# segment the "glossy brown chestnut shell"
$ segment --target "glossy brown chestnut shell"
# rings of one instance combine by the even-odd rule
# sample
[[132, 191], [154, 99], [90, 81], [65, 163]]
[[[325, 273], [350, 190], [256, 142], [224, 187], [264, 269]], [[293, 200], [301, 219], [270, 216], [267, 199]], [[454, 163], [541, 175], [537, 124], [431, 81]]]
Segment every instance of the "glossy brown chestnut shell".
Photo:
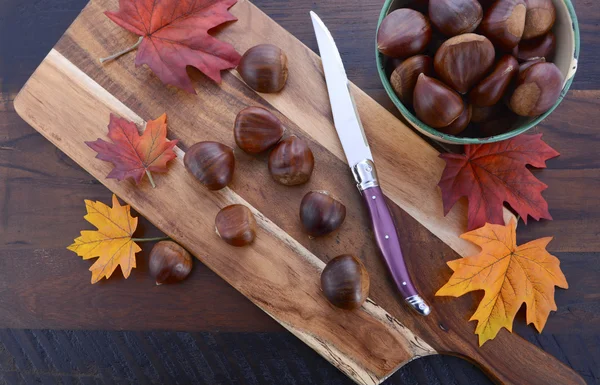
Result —
[[506, 112], [510, 112], [504, 103], [499, 103], [492, 106], [484, 107], [480, 107], [472, 104], [472, 111], [471, 122], [476, 123], [482, 123], [493, 120], [500, 116], [502, 114]]
[[321, 275], [321, 287], [324, 294], [331, 304], [337, 307], [348, 310], [353, 310], [361, 307], [368, 296], [369, 292], [370, 281], [368, 273], [363, 263], [358, 259], [351, 255], [340, 255], [328, 262]]
[[451, 124], [445, 127], [437, 129], [439, 131], [451, 135], [457, 135], [464, 131], [469, 124], [471, 120], [472, 114], [472, 106], [469, 104], [465, 104], [463, 111], [458, 118], [454, 120]]
[[257, 154], [265, 151], [277, 144], [284, 134], [285, 128], [279, 119], [269, 111], [260, 107], [249, 107], [244, 109], [237, 115], [234, 127], [234, 137], [237, 145], [245, 152], [251, 154]]
[[440, 31], [447, 36], [453, 36], [465, 33], [473, 32], [479, 25], [482, 20], [483, 12], [481, 5], [477, 0], [429, 0], [429, 17], [433, 25]]
[[390, 77], [390, 83], [396, 94], [402, 103], [408, 106], [413, 105], [413, 95], [415, 86], [419, 75], [423, 73], [428, 76], [433, 76], [433, 61], [431, 57], [424, 55], [417, 55], [407, 59], [398, 65]]
[[338, 229], [344, 221], [346, 216], [346, 207], [336, 199], [331, 196], [328, 192], [320, 191], [312, 191], [307, 193], [301, 201], [299, 214], [301, 222], [306, 233], [313, 237], [318, 237], [326, 235]]
[[548, 32], [547, 34], [533, 39], [520, 41], [517, 57], [520, 61], [527, 61], [538, 58], [545, 58], [548, 60], [554, 53], [556, 46], [556, 40], [555, 36], [552, 32]]
[[184, 158], [184, 164], [188, 171], [210, 190], [218, 190], [227, 186], [232, 181], [235, 164], [235, 158], [232, 148], [217, 142], [206, 141], [197, 143], [190, 147], [187, 151]]
[[242, 247], [251, 244], [254, 240], [256, 236], [256, 229], [257, 225], [254, 216], [249, 208], [240, 204], [234, 204], [226, 207], [219, 211], [215, 219], [215, 225], [217, 234], [227, 243], [233, 246]]
[[495, 51], [491, 42], [484, 36], [471, 33], [468, 33], [451, 38], [444, 42], [437, 52], [434, 58], [434, 69], [443, 82], [462, 94], [466, 93], [486, 75], [493, 65], [495, 57]]
[[543, 57], [539, 58], [535, 58], [524, 62], [520, 64], [519, 70], [519, 74], [521, 74], [525, 72], [528, 68], [536, 64], [546, 62], [546, 59]]
[[519, 74], [518, 83], [510, 99], [509, 105], [512, 111], [521, 116], [527, 116], [531, 117], [540, 115], [547, 111], [555, 104], [559, 97], [562, 89], [563, 81], [563, 76], [559, 69], [552, 63], [543, 62], [532, 65], [523, 72]]
[[522, 37], [525, 25], [526, 11], [525, 0], [498, 0], [487, 10], [481, 24], [481, 30], [484, 35], [490, 39], [493, 43], [506, 51], [510, 51], [518, 44]]
[[510, 131], [514, 128], [518, 121], [520, 117], [511, 111], [507, 109], [503, 114], [495, 118], [485, 122], [479, 125], [479, 130], [480, 134], [484, 137], [488, 137], [503, 134]]
[[424, 74], [420, 74], [415, 87], [413, 100], [415, 112], [418, 118], [426, 124], [434, 128], [439, 129], [448, 126], [458, 118], [462, 113], [464, 109], [464, 104], [462, 98], [454, 91], [441, 82]]
[[385, 55], [396, 58], [401, 57], [409, 57], [423, 52], [431, 40], [431, 28], [429, 22], [425, 16], [419, 12], [411, 9], [403, 8], [394, 11], [387, 15], [380, 25], [377, 35], [377, 43], [379, 51]]
[[527, 10], [524, 30], [522, 38], [526, 40], [541, 36], [550, 31], [554, 24], [556, 19], [556, 10], [552, 0], [525, 0]]
[[275, 181], [281, 184], [291, 186], [306, 183], [311, 177], [314, 165], [314, 156], [305, 140], [303, 140], [293, 135], [280, 142], [271, 152], [268, 163], [271, 175]]
[[498, 62], [492, 73], [484, 79], [471, 90], [469, 94], [469, 99], [473, 104], [481, 107], [494, 105], [500, 101], [508, 88], [512, 80], [518, 75], [519, 69], [519, 63], [512, 55], [504, 55]]
[[188, 276], [192, 268], [192, 258], [188, 251], [178, 244], [172, 241], [161, 241], [154, 246], [149, 257], [149, 270], [150, 274], [156, 281], [157, 285], [182, 281]]
[[238, 72], [246, 84], [256, 91], [263, 93], [274, 93], [278, 92], [285, 86], [288, 76], [287, 57], [283, 51], [277, 46], [270, 44], [260, 44], [249, 49], [243, 56], [237, 68]]

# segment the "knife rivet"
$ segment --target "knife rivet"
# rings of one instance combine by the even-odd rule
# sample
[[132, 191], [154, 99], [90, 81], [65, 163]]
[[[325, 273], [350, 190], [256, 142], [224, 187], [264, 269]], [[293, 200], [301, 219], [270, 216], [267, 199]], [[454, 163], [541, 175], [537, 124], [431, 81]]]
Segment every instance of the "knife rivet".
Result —
[[389, 235], [385, 235], [385, 239], [389, 239]]
[[366, 166], [365, 169], [365, 171], [370, 172], [372, 171], [372, 167], [370, 166]]
[[375, 200], [376, 198], [375, 194], [374, 196], [373, 194], [372, 199]]
[[402, 285], [405, 286], [408, 284], [406, 282], [402, 282]]

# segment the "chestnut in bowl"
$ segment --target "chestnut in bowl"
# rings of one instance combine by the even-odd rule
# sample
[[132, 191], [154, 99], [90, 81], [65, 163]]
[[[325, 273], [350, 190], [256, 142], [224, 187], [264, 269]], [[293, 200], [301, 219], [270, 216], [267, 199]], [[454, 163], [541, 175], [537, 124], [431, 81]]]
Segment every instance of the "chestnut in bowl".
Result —
[[[471, 103], [467, 95], [464, 104], [472, 104], [471, 124], [458, 135], [443, 132], [443, 127], [436, 128], [419, 119], [414, 108], [396, 93], [390, 79], [392, 73], [399, 64], [391, 65], [392, 58], [376, 50], [376, 57], [378, 72], [386, 92], [405, 119], [405, 122], [424, 135], [441, 142], [455, 144], [478, 144], [495, 142], [505, 140], [520, 134], [534, 127], [552, 112], [562, 100], [560, 96], [548, 110], [537, 116], [517, 116], [506, 107], [505, 111], [510, 117], [502, 129], [484, 130], [478, 129], [482, 124], [475, 121], [488, 121], [499, 110], [498, 106], [507, 104], [517, 75], [516, 74], [504, 92], [504, 96], [493, 107], [479, 107]], [[579, 53], [579, 30], [572, 0], [550, 0], [555, 7], [555, 20], [550, 30], [555, 38], [555, 51], [552, 55], [549, 42], [540, 43], [541, 39], [548, 31], [544, 32], [538, 37], [528, 38], [527, 25], [523, 28], [523, 35], [518, 45], [509, 50], [496, 46], [493, 59], [493, 63], [487, 71], [482, 71], [481, 77], [467, 88], [466, 95], [491, 74], [495, 68], [497, 61], [508, 53], [520, 61], [539, 55], [538, 52], [548, 53], [545, 59], [558, 67], [563, 77], [563, 81], [560, 95], [565, 95], [569, 88], [576, 72]], [[434, 57], [439, 49], [449, 37], [442, 34], [432, 21], [432, 40], [423, 53]], [[380, 24], [386, 16], [397, 9], [413, 6], [413, 0], [385, 0], [380, 16]], [[485, 14], [498, 0], [478, 0]], [[432, 76], [452, 87], [436, 70]], [[475, 33], [482, 34], [481, 27], [482, 22]], [[455, 70], [451, 76], [461, 78]], [[552, 20], [552, 17], [540, 19], [537, 21]], [[534, 44], [528, 45], [532, 39], [537, 39]], [[519, 54], [519, 48], [524, 49], [523, 53]], [[526, 0], [526, 8], [530, 1]], [[532, 8], [535, 1], [531, 0]], [[481, 64], [473, 61], [476, 66]], [[422, 13], [424, 8], [418, 8]]]

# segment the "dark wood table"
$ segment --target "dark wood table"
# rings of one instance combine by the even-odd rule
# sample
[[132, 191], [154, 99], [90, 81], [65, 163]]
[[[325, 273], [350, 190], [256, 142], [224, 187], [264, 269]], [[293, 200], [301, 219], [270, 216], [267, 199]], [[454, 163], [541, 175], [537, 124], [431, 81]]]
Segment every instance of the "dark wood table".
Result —
[[[146, 257], [151, 246], [146, 244], [137, 259], [138, 266], [127, 281], [118, 275], [96, 285], [90, 285], [89, 262], [81, 259], [65, 249], [85, 226], [83, 199], [110, 201], [111, 193], [19, 118], [11, 105], [17, 92], [88, 0], [3, 0], [0, 9], [0, 383], [87, 383], [325, 384], [351, 384], [349, 380], [199, 262], [185, 284], [157, 287], [149, 276]], [[517, 316], [514, 331], [574, 368], [589, 384], [600, 384], [600, 66], [600, 5], [597, 0], [574, 0], [581, 29], [581, 61], [570, 93], [558, 109], [537, 129], [548, 143], [563, 154], [535, 174], [550, 187], [544, 193], [555, 221], [534, 222], [519, 229], [519, 243], [543, 236], [555, 236], [548, 249], [559, 258], [571, 289], [556, 291], [558, 312], [552, 314], [541, 336], [525, 324], [523, 310]], [[381, 85], [375, 68], [373, 39], [382, 0], [326, 1], [254, 0], [258, 6], [315, 51], [317, 47], [307, 11], [314, 9], [325, 19], [337, 41], [351, 80], [390, 110], [394, 110]], [[436, 356], [414, 361], [397, 372], [386, 384], [490, 384], [484, 374], [468, 362], [456, 357]], [[160, 232], [142, 218], [139, 235], [156, 236]]]

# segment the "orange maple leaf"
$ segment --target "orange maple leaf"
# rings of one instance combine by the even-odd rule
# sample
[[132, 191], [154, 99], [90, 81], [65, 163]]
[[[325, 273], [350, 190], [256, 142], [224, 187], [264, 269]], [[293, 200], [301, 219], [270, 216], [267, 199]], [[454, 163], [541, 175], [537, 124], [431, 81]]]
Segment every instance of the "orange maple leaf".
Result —
[[114, 167], [106, 178], [114, 178], [121, 181], [129, 177], [134, 179], [139, 184], [145, 173], [149, 177], [151, 184], [155, 187], [151, 172], [167, 172], [167, 162], [177, 157], [173, 149], [179, 140], [167, 141], [167, 132], [166, 113], [157, 119], [148, 121], [144, 133], [140, 135], [138, 129], [134, 123], [111, 114], [110, 119], [108, 136], [113, 143], [98, 139], [93, 142], [85, 142], [88, 146], [98, 153], [96, 158], [112, 163]]
[[94, 231], [81, 231], [81, 236], [75, 239], [73, 244], [67, 247], [85, 260], [97, 257], [99, 258], [89, 269], [92, 273], [91, 284], [95, 283], [104, 277], [108, 279], [120, 264], [125, 279], [130, 275], [132, 268], [136, 267], [135, 254], [141, 250], [132, 237], [139, 219], [130, 216], [130, 205], [121, 205], [113, 193], [113, 207], [111, 208], [101, 202], [96, 202], [85, 200], [87, 215], [83, 217], [98, 229]]
[[481, 252], [476, 255], [448, 262], [449, 266], [454, 272], [449, 281], [437, 292], [435, 296], [459, 296], [475, 290], [484, 290], [485, 294], [476, 311], [470, 319], [478, 321], [475, 333], [479, 335], [480, 346], [488, 340], [493, 339], [503, 327], [512, 332], [512, 323], [519, 308], [525, 303], [527, 308], [526, 316], [528, 324], [532, 322], [540, 333], [543, 329], [550, 312], [557, 309], [554, 299], [554, 285], [567, 289], [569, 285], [559, 266], [560, 262], [556, 257], [548, 253], [546, 247], [553, 238], [549, 237], [535, 240], [520, 246], [516, 245], [516, 223], [513, 218], [507, 226], [487, 224], [481, 228], [461, 235], [461, 237], [481, 247]]

